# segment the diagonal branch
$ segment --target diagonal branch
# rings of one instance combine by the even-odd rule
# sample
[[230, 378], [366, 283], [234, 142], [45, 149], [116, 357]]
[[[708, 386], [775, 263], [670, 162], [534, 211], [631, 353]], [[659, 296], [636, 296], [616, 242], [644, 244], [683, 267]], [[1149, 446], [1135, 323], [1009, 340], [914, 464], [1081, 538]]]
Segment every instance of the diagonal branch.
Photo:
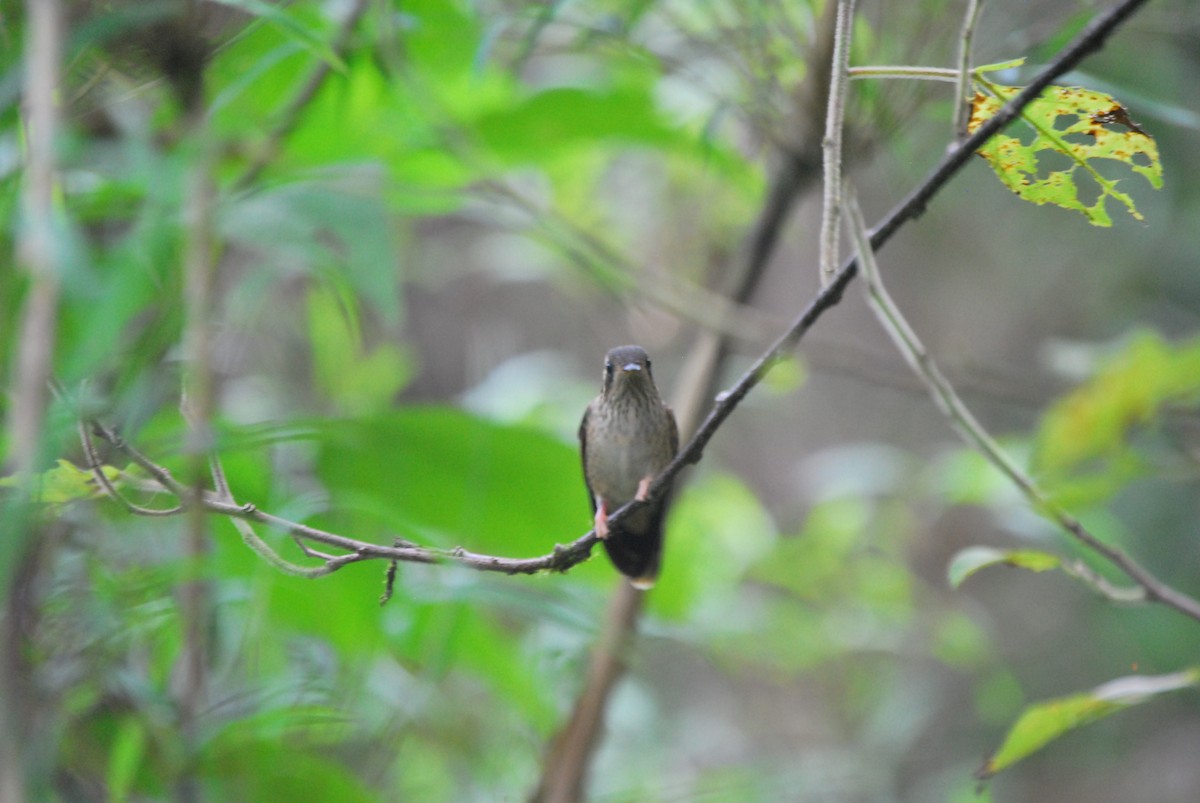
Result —
[[[1172, 588], [1156, 578], [1124, 551], [1101, 540], [1072, 515], [1052, 500], [1016, 463], [989, 434], [966, 406], [943, 374], [886, 290], [867, 240], [860, 210], [851, 198], [846, 211], [863, 269], [868, 300], [877, 317], [914, 372], [923, 382], [939, 408], [966, 442], [976, 449], [1018, 488], [1031, 505], [1085, 547], [1100, 555], [1123, 572], [1141, 588], [1143, 600], [1160, 602], [1200, 622], [1200, 602]], [[1110, 597], [1115, 591], [1097, 575], [1073, 567], [1073, 573]]]
[[166, 491], [180, 500], [178, 508], [171, 511], [146, 510], [135, 505], [125, 505], [128, 510], [139, 515], [169, 515], [199, 508], [215, 514], [227, 516], [237, 524], [260, 524], [298, 539], [320, 543], [344, 551], [342, 555], [327, 555], [302, 545], [302, 550], [309, 556], [322, 560], [323, 564], [316, 567], [303, 567], [284, 560], [250, 530], [238, 528], [248, 546], [277, 568], [287, 573], [311, 578], [326, 575], [351, 563], [374, 559], [424, 563], [455, 563], [472, 569], [510, 574], [530, 574], [546, 571], [565, 571], [587, 559], [598, 539], [591, 531], [567, 545], [557, 545], [550, 554], [532, 558], [509, 558], [480, 554], [462, 548], [444, 549], [421, 547], [402, 540], [399, 546], [387, 546], [359, 540], [282, 518], [261, 510], [251, 504], [239, 504], [233, 499], [219, 463], [214, 461], [212, 469], [217, 491], [201, 493], [174, 478], [166, 468], [156, 463], [100, 422], [91, 419], [85, 423], [98, 437], [110, 444], [143, 470]]
[[[1101, 48], [1109, 35], [1147, 0], [1125, 0], [1091, 23], [1019, 93], [953, 151], [945, 155], [924, 181], [890, 211], [868, 234], [872, 250], [879, 251], [904, 224], [920, 216], [929, 202], [966, 163], [987, 140], [1007, 126], [1058, 77], [1074, 68], [1085, 56]], [[844, 290], [855, 277], [860, 267], [856, 256], [845, 262], [831, 282], [819, 291], [793, 322], [730, 388], [718, 395], [710, 412], [693, 437], [651, 485], [648, 500], [657, 497], [686, 465], [698, 462], [706, 445], [724, 421], [745, 397], [787, 353], [791, 351], [823, 313], [840, 303]], [[634, 500], [610, 516], [610, 522], [645, 503]]]
[[[92, 420], [93, 431], [125, 453], [170, 493], [178, 497], [185, 509], [198, 503], [211, 512], [265, 525], [297, 537], [339, 548], [350, 554], [337, 557], [331, 571], [353, 562], [375, 559], [428, 563], [452, 562], [472, 569], [510, 574], [529, 574], [544, 571], [565, 571], [588, 558], [598, 539], [593, 530], [543, 556], [520, 559], [485, 555], [458, 548], [446, 550], [407, 545], [387, 546], [352, 539], [268, 514], [251, 505], [240, 505], [211, 494], [196, 494], [105, 427]], [[1102, 47], [1108, 36], [1147, 0], [1125, 0], [1091, 23], [1020, 92], [935, 167], [928, 177], [876, 225], [868, 235], [871, 248], [879, 251], [904, 224], [920, 216], [929, 202], [989, 138], [1013, 121], [1054, 79], [1075, 67], [1085, 56]], [[790, 325], [730, 388], [718, 394], [710, 411], [687, 444], [651, 484], [646, 501], [633, 500], [608, 516], [612, 527], [663, 492], [684, 467], [699, 461], [708, 442], [751, 390], [788, 354], [826, 311], [840, 303], [843, 292], [858, 272], [857, 256], [845, 262], [831, 283], [818, 292]], [[1167, 590], [1162, 601], [1184, 610], [1188, 602], [1176, 598]], [[1140, 583], [1145, 571], [1135, 565], [1127, 574]]]

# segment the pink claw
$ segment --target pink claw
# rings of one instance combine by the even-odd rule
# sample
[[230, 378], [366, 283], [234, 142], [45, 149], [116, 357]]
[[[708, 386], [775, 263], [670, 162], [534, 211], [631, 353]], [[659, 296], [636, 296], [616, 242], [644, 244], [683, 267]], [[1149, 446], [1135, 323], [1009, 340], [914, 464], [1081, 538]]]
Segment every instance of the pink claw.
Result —
[[649, 487], [653, 478], [650, 475], [641, 479], [639, 483], [636, 499], [639, 501], [645, 501], [649, 494]]
[[607, 520], [606, 502], [601, 498], [598, 502], [594, 520], [596, 534], [600, 540], [607, 539], [609, 532]]

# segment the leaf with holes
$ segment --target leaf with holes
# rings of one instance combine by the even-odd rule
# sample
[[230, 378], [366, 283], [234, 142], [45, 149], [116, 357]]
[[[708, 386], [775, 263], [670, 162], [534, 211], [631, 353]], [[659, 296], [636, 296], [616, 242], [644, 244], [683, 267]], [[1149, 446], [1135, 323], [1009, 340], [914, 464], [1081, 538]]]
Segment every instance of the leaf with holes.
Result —
[[[1035, 130], [1031, 141], [1003, 134], [992, 137], [979, 151], [1005, 185], [1022, 198], [1040, 205], [1049, 203], [1081, 212], [1093, 225], [1111, 226], [1112, 222], [1106, 207], [1109, 197], [1121, 203], [1135, 219], [1143, 219], [1131, 196], [1117, 188], [1120, 179], [1111, 179], [1100, 171], [1108, 168], [1101, 160], [1123, 163], [1157, 189], [1162, 187], [1162, 168], [1155, 140], [1130, 117], [1128, 111], [1107, 94], [1082, 88], [1051, 86], [1022, 112], [1023, 119]], [[973, 132], [1021, 90], [1017, 87], [1000, 86], [978, 77], [982, 90], [975, 94], [969, 128]], [[1052, 169], [1053, 153], [1070, 161], [1061, 169]], [[1081, 195], [1089, 183], [1097, 194], [1090, 204]], [[1077, 180], [1085, 176], [1083, 188]]]

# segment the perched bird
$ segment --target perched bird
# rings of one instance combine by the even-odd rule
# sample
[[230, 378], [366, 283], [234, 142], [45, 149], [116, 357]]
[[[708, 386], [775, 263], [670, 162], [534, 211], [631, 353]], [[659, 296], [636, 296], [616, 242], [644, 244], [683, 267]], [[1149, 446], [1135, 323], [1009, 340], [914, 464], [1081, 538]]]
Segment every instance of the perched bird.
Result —
[[607, 516], [634, 498], [645, 501], [651, 481], [674, 458], [678, 449], [678, 431], [673, 412], [661, 399], [652, 377], [650, 360], [645, 350], [637, 346], [621, 346], [606, 354], [602, 392], [586, 408], [579, 431], [585, 480], [594, 511], [595, 530], [615, 567], [636, 587], [644, 589], [653, 586], [659, 571], [662, 547], [662, 528], [667, 505], [666, 492], [610, 529]]

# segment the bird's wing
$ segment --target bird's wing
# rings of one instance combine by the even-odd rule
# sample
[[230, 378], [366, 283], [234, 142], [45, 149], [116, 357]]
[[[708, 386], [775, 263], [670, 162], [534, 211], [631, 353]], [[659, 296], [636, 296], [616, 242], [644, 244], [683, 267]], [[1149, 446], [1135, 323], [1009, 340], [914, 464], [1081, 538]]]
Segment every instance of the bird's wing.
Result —
[[584, 482], [587, 489], [589, 502], [592, 508], [593, 514], [596, 512], [596, 504], [595, 495], [591, 487], [587, 472], [587, 431], [589, 418], [592, 410], [591, 403], [586, 408], [582, 418], [578, 432], [578, 436], [580, 443], [580, 448]]
[[677, 422], [672, 409], [668, 404], [664, 403], [664, 406], [670, 426], [669, 438], [672, 458], [678, 453], [679, 445], [679, 436]]

